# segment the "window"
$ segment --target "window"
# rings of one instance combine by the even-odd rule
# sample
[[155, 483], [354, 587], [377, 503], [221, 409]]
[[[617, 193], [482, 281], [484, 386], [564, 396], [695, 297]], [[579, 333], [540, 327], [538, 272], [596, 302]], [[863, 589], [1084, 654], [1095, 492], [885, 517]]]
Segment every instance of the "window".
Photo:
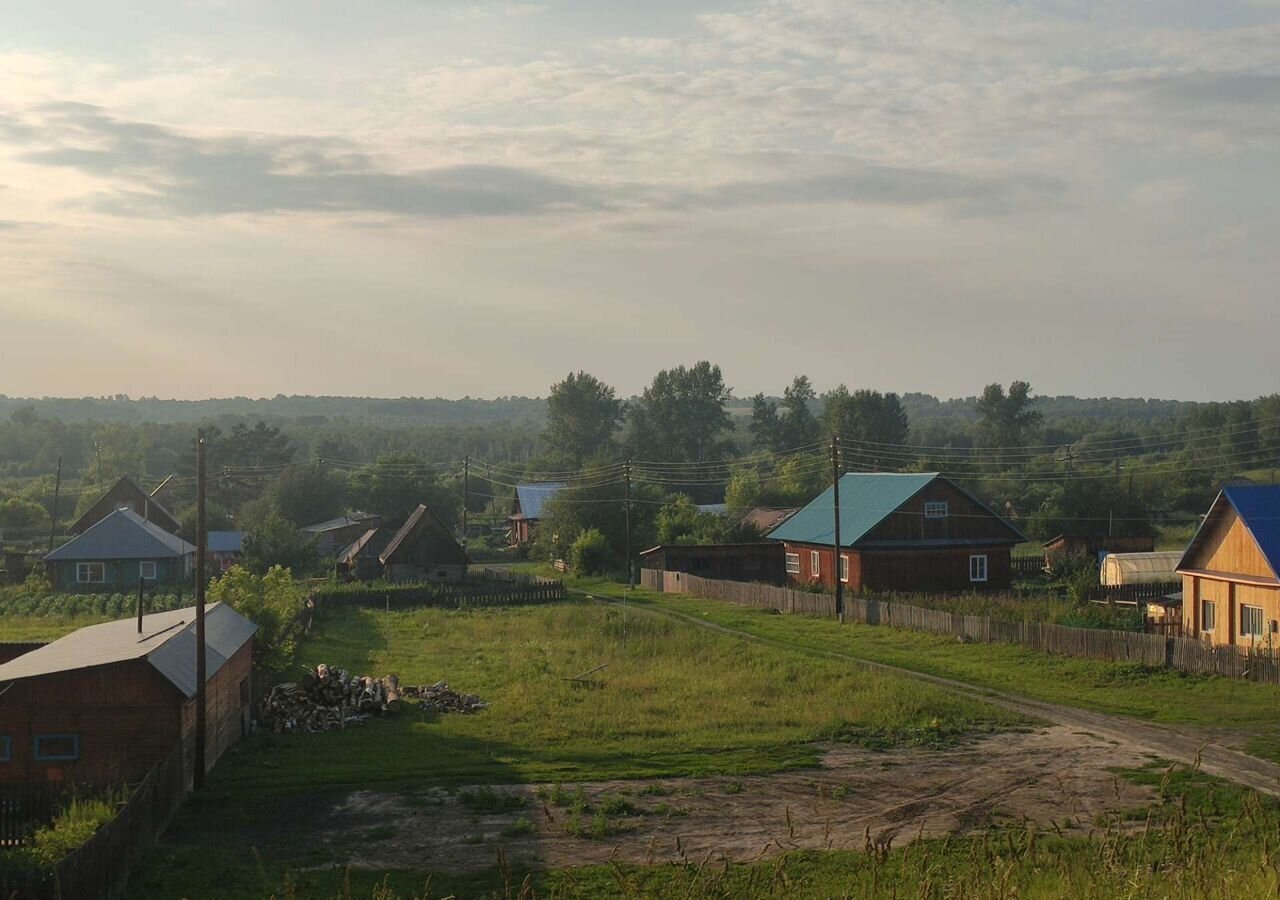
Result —
[[785, 569], [788, 574], [796, 575], [800, 574], [800, 557], [798, 553], [785, 553]]
[[924, 515], [926, 519], [939, 519], [946, 518], [949, 513], [949, 506], [947, 501], [929, 501], [924, 504]]
[[12, 758], [12, 739], [8, 736], [0, 736], [0, 762], [9, 762]]
[[156, 561], [141, 561], [139, 564], [139, 574], [141, 579], [146, 580], [156, 580]]
[[969, 558], [969, 578], [971, 582], [986, 582], [988, 579], [988, 557], [984, 554], [979, 555], [971, 555]]
[[37, 761], [58, 761], [75, 760], [79, 758], [80, 754], [79, 736], [75, 734], [57, 734], [55, 735], [36, 735], [34, 742], [34, 756]]
[[1212, 632], [1215, 628], [1216, 620], [1215, 609], [1215, 605], [1213, 601], [1204, 600], [1201, 604], [1201, 630], [1205, 632]]
[[1261, 638], [1263, 631], [1263, 611], [1261, 607], [1241, 605], [1241, 636], [1246, 637]]
[[103, 583], [105, 580], [105, 567], [103, 562], [78, 562], [76, 570], [76, 579], [78, 583]]
[[841, 555], [840, 560], [840, 581], [844, 583], [849, 583], [849, 555]]
[[820, 574], [820, 552], [816, 551], [810, 551], [810, 575], [817, 578]]

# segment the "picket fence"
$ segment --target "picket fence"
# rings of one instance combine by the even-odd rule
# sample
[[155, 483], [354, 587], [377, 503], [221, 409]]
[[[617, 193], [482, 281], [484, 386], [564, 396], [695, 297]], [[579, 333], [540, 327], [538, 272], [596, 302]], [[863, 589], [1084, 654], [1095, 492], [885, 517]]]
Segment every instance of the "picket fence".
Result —
[[[1209, 674], [1280, 685], [1280, 650], [1212, 646], [1194, 639], [1127, 631], [1083, 628], [1032, 622], [1013, 623], [865, 597], [845, 598], [845, 621], [851, 624], [879, 625], [952, 636], [967, 642], [1017, 644], [1048, 653], [1096, 660], [1175, 669], [1194, 674]], [[641, 570], [641, 585], [651, 590], [730, 602], [784, 613], [836, 618], [835, 595], [802, 591], [772, 585], [715, 580], [682, 573]]]

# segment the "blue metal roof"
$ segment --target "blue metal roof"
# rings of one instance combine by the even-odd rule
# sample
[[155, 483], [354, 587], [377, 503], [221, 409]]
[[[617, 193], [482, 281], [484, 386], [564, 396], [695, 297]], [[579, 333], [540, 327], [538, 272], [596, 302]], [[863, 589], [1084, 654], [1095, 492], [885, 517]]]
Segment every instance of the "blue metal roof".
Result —
[[116, 510], [46, 556], [46, 560], [53, 561], [129, 559], [149, 560], [181, 557], [195, 552], [194, 546], [126, 508]]
[[207, 536], [207, 548], [210, 553], [238, 553], [243, 551], [243, 545], [244, 531], [210, 531]]
[[1280, 579], [1280, 486], [1256, 485], [1233, 485], [1224, 487], [1192, 540], [1178, 565], [1179, 570], [1188, 566], [1190, 557], [1205, 533], [1214, 511], [1224, 498], [1229, 502], [1254, 538], [1276, 577]]
[[[840, 478], [841, 506], [840, 525], [842, 546], [851, 546], [913, 496], [938, 477], [938, 473], [848, 473]], [[802, 543], [831, 544], [834, 538], [833, 489], [829, 488], [768, 534], [770, 539]]]
[[561, 490], [565, 487], [565, 483], [557, 482], [521, 484], [516, 486], [517, 501], [519, 505], [521, 514], [527, 519], [540, 519], [542, 515], [542, 508], [545, 503], [550, 500]]

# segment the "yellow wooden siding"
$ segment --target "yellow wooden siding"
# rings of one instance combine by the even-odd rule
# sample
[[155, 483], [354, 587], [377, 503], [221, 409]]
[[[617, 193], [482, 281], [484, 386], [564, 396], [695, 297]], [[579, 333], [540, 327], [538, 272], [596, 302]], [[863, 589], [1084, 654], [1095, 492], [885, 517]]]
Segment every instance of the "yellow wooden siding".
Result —
[[1189, 561], [1188, 568], [1271, 579], [1276, 577], [1253, 537], [1235, 511], [1228, 507], [1219, 521], [1211, 526], [1212, 532], [1204, 542], [1195, 558]]

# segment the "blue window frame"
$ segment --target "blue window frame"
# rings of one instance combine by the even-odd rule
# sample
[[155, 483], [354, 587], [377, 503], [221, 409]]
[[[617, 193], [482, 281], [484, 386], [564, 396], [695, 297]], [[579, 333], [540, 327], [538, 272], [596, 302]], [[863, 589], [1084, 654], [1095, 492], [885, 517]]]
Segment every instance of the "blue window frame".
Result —
[[0, 735], [0, 762], [9, 762], [12, 758], [12, 739], [8, 736]]
[[80, 742], [78, 734], [51, 734], [47, 735], [37, 735], [34, 740], [34, 758], [38, 761], [60, 761], [77, 760], [80, 755]]

